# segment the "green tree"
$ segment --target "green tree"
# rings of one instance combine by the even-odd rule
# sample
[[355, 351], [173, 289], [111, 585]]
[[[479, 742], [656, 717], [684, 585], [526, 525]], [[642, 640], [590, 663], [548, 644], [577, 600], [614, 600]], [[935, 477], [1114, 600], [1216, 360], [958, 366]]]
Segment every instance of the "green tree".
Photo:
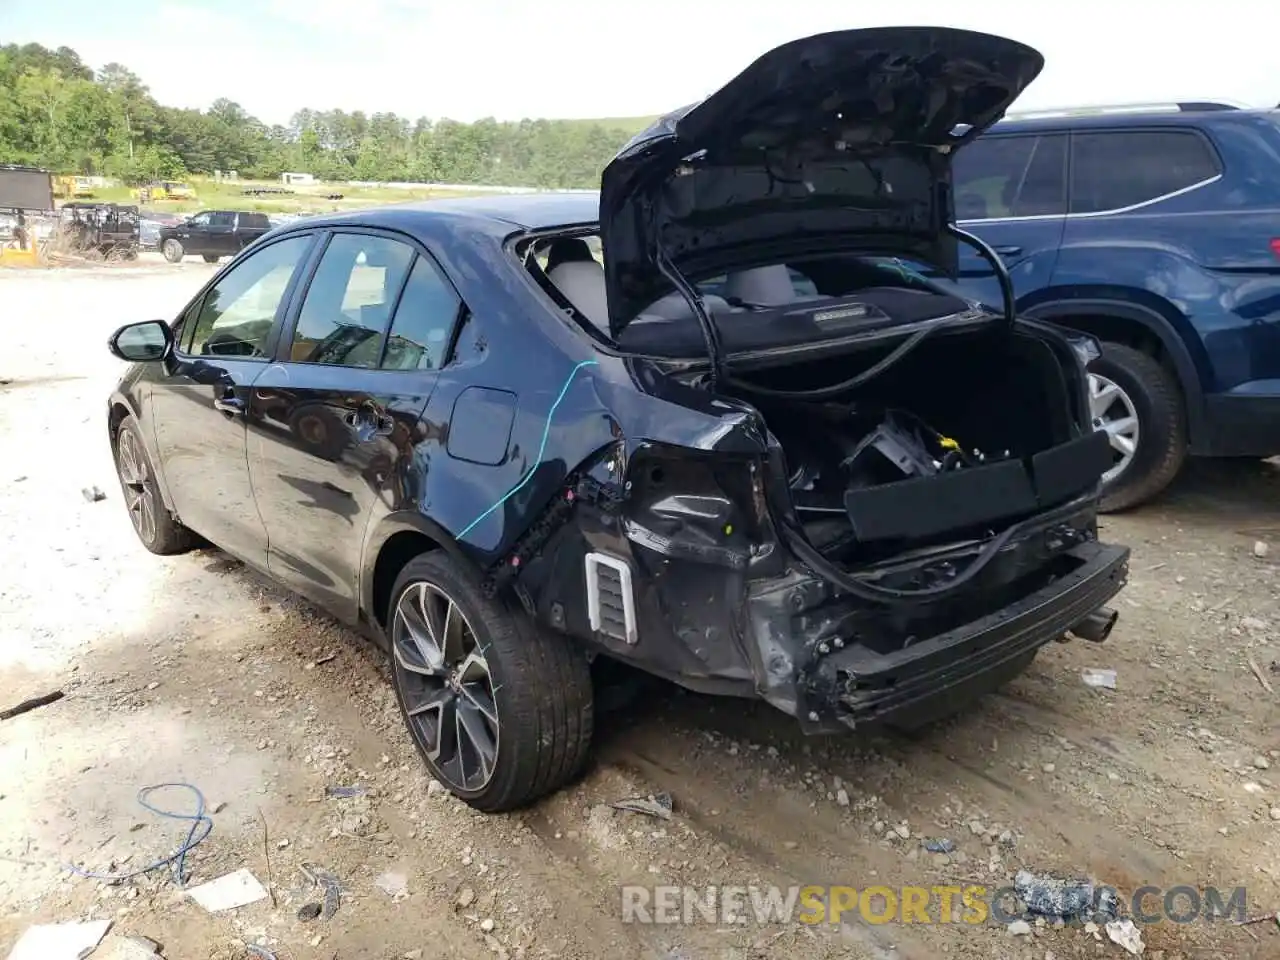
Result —
[[267, 127], [236, 102], [220, 97], [205, 111], [160, 106], [141, 79], [122, 63], [108, 63], [95, 75], [71, 48], [8, 44], [0, 47], [0, 161], [36, 163], [64, 173], [105, 171], [131, 181], [234, 169], [244, 176], [274, 178], [286, 170], [307, 171], [325, 179], [391, 181], [405, 180], [555, 187], [596, 187], [601, 169], [634, 131], [580, 121], [529, 119], [505, 123], [489, 117], [472, 123], [422, 117], [414, 120], [385, 112], [301, 109], [284, 125]]

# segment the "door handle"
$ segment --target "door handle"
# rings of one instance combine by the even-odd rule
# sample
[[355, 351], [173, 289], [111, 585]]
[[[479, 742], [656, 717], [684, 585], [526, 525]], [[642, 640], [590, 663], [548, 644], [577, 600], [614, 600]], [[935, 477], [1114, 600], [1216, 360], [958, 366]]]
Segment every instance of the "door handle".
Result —
[[245, 411], [245, 404], [243, 400], [236, 396], [231, 388], [227, 388], [220, 394], [215, 396], [213, 403], [214, 408], [225, 415], [229, 416], [242, 415]]
[[1023, 247], [1015, 245], [1006, 245], [1004, 246], [998, 246], [994, 248], [996, 253], [1002, 256], [1016, 255], [1022, 252]]

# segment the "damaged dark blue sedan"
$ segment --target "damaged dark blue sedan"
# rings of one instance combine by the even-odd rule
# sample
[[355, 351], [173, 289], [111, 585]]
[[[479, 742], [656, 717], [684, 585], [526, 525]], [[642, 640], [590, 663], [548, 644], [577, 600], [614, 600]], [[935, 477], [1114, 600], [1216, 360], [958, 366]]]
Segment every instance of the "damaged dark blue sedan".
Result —
[[601, 192], [441, 201], [309, 219], [276, 229], [231, 261], [172, 321], [131, 324], [112, 335], [111, 350], [133, 364], [109, 400], [108, 428], [128, 509], [139, 538], [155, 554], [179, 553], [203, 537], [368, 633], [388, 650], [407, 727], [435, 777], [481, 810], [513, 809], [559, 787], [585, 764], [593, 731], [592, 662], [622, 661], [697, 691], [769, 701], [813, 733], [927, 722], [1019, 673], [1046, 643], [1072, 635], [1104, 641], [1117, 616], [1106, 606], [1127, 578], [1128, 549], [1097, 542], [1098, 481], [1111, 462], [1107, 437], [1091, 428], [1083, 368], [1097, 344], [1014, 314], [1006, 276], [1003, 312], [972, 304], [932, 284], [909, 265], [955, 274], [960, 243], [999, 257], [955, 227], [949, 175], [954, 152], [997, 120], [1043, 65], [1039, 53], [1010, 40], [947, 28], [838, 31], [776, 48], [707, 100], [664, 119], [625, 147], [604, 173]]

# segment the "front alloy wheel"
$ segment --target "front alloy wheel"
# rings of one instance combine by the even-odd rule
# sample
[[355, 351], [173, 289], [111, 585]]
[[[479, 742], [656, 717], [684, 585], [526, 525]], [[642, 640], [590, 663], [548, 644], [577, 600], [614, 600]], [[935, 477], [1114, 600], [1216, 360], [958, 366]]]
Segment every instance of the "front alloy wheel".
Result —
[[130, 415], [123, 418], [119, 424], [115, 437], [116, 466], [121, 489], [131, 522], [141, 543], [152, 553], [163, 555], [185, 552], [195, 545], [196, 537], [173, 516], [162, 500], [156, 481], [156, 473], [142, 440], [136, 420]]
[[499, 721], [492, 676], [485, 655], [468, 619], [448, 593], [436, 584], [420, 581], [405, 589], [397, 602], [392, 630], [392, 645], [404, 697], [406, 718], [438, 777], [448, 786], [461, 794], [482, 791], [492, 778], [499, 749]]
[[144, 544], [151, 544], [156, 539], [156, 511], [155, 488], [145, 458], [132, 431], [126, 430], [120, 433], [118, 444], [118, 470], [128, 512], [135, 531]]

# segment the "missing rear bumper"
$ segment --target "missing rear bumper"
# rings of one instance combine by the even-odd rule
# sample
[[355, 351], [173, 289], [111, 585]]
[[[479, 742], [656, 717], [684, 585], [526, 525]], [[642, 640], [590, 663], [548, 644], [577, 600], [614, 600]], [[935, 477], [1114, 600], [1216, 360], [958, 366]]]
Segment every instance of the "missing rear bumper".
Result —
[[789, 667], [795, 684], [776, 683], [764, 693], [771, 702], [796, 716], [807, 733], [824, 733], [883, 724], [914, 725], [944, 715], [1017, 674], [1044, 645], [1081, 630], [1103, 640], [1114, 622], [1114, 612], [1103, 607], [1126, 584], [1129, 548], [1087, 542], [1060, 554], [1056, 575], [1034, 589], [1019, 592], [1016, 580], [1007, 585], [1004, 605], [969, 619], [957, 613], [938, 621], [947, 626], [929, 636], [911, 636], [891, 647], [861, 628], [864, 621], [831, 613], [795, 617], [795, 622], [813, 631], [811, 648], [795, 635], [781, 636], [776, 618], [755, 622], [756, 638], [765, 656], [764, 673], [778, 682]]

